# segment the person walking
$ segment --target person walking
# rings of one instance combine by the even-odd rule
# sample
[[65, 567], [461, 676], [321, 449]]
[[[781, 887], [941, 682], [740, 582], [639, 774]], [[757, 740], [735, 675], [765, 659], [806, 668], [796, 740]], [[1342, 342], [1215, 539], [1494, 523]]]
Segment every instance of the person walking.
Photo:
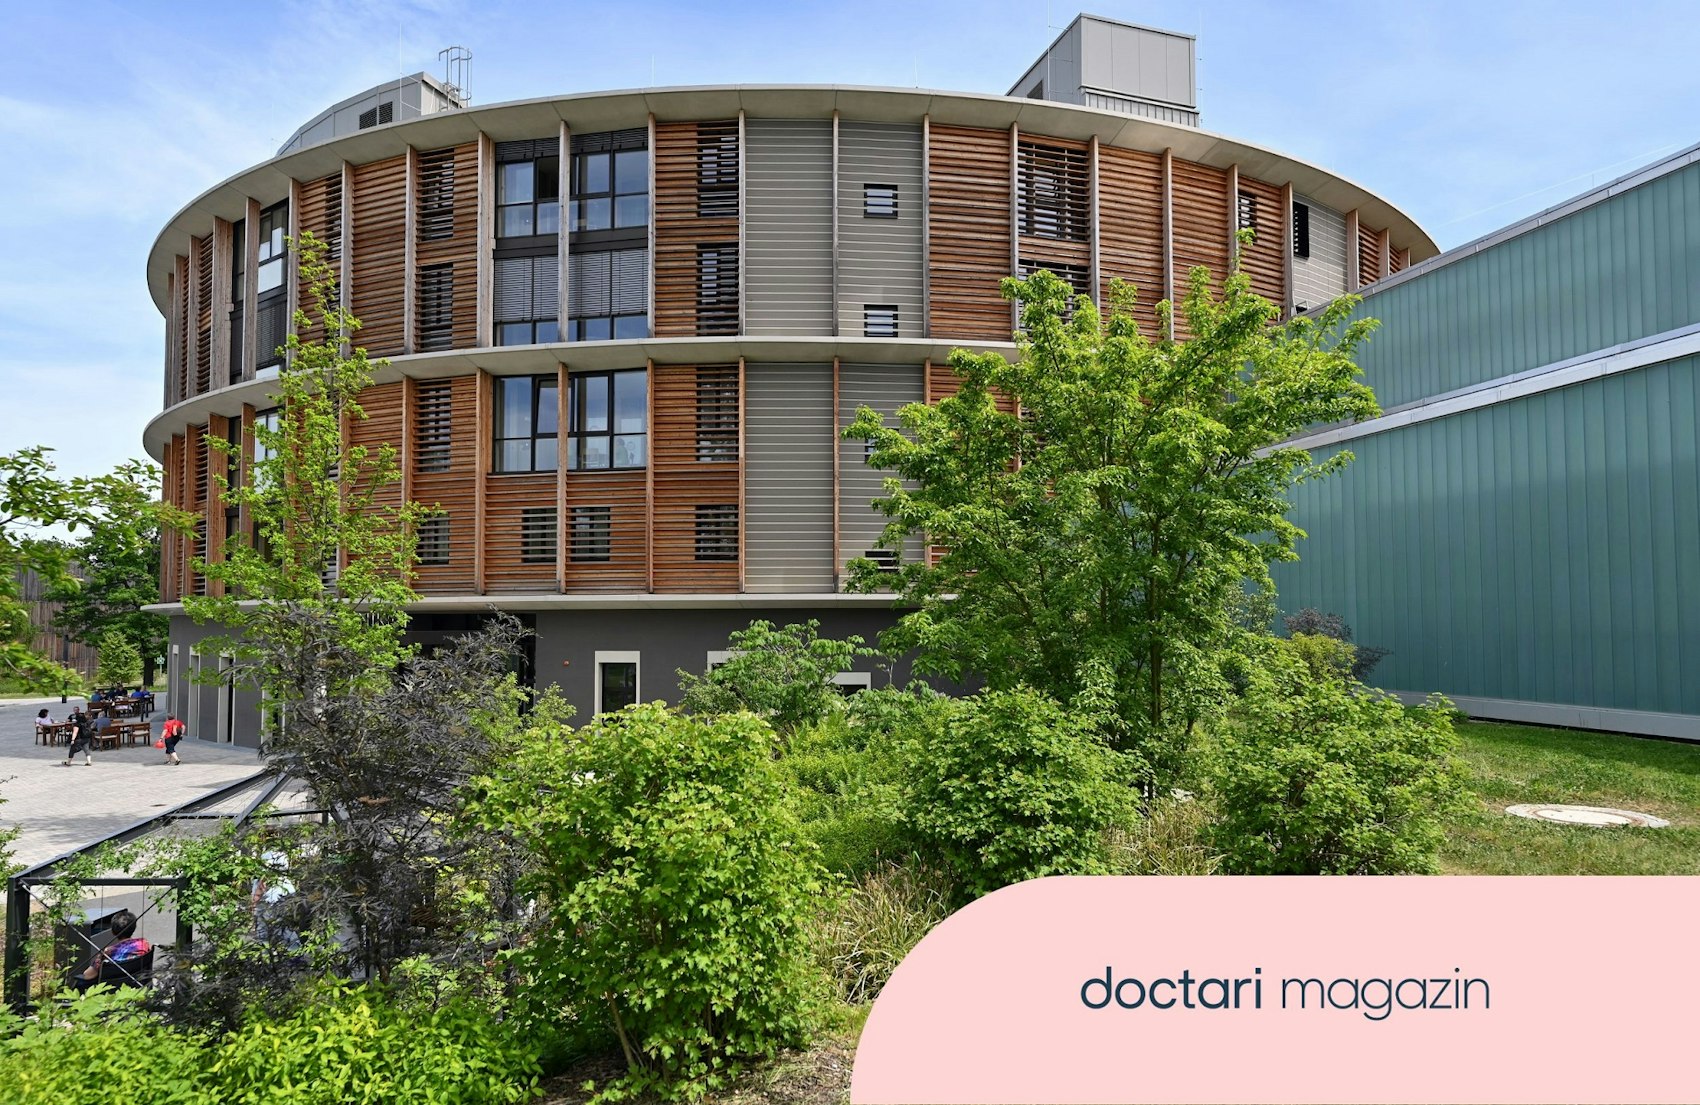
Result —
[[94, 741], [94, 728], [92, 719], [77, 706], [67, 720], [73, 726], [71, 741], [62, 765], [70, 766], [79, 751], [84, 755], [84, 766], [92, 766], [92, 749]]
[[176, 753], [176, 748], [186, 732], [186, 727], [184, 723], [176, 718], [174, 713], [168, 715], [162, 730], [162, 734], [167, 764], [179, 766], [181, 762]]

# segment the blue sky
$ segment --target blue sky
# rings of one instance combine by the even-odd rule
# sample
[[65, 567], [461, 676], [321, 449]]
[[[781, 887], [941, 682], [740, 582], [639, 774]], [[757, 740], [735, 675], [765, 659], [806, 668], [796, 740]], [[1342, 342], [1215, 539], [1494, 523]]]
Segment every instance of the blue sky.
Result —
[[[544, 4], [517, 0], [379, 0], [25, 5], [24, 0], [0, 0], [0, 33], [8, 70], [0, 102], [0, 452], [31, 444], [53, 445], [62, 471], [89, 474], [141, 453], [140, 433], [162, 398], [163, 322], [144, 289], [145, 255], [163, 223], [208, 186], [262, 159], [322, 107], [401, 73], [438, 71], [437, 50], [458, 43], [474, 50], [471, 90], [477, 104], [573, 91], [681, 84], [786, 82], [912, 86], [1003, 93], [1079, 9], [1062, 1], [888, 2]], [[1700, 140], [1700, 28], [1690, 4], [1133, 2], [1094, 0], [1086, 11], [1198, 35], [1201, 119], [1205, 128], [1285, 151], [1362, 183], [1412, 214], [1447, 249]]]

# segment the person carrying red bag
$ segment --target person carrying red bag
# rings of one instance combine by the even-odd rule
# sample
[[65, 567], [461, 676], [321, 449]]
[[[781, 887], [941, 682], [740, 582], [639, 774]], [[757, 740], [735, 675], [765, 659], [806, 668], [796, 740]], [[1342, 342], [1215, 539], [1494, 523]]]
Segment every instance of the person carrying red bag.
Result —
[[162, 730], [162, 745], [166, 754], [166, 762], [171, 765], [180, 765], [181, 761], [176, 754], [176, 747], [186, 733], [186, 727], [184, 723], [176, 718], [175, 714], [169, 714]]

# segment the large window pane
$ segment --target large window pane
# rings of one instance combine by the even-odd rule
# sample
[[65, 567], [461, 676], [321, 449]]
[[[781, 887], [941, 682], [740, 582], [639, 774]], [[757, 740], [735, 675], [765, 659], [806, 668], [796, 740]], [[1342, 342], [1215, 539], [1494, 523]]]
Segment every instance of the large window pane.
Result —
[[603, 712], [617, 711], [635, 703], [637, 699], [637, 664], [628, 662], [605, 662], [600, 665], [601, 696], [601, 708]]
[[539, 321], [536, 325], [536, 331], [535, 342], [540, 343], [552, 343], [560, 341], [558, 320], [553, 319]]
[[532, 235], [538, 232], [535, 225], [534, 208], [529, 204], [501, 208], [499, 236], [507, 237]]
[[581, 439], [583, 457], [581, 466], [585, 469], [607, 469], [610, 465], [610, 439], [605, 436], [589, 436]]
[[640, 339], [648, 336], [649, 322], [647, 315], [618, 317], [614, 321], [614, 337], [618, 339]]
[[529, 437], [532, 432], [532, 380], [528, 376], [497, 379], [498, 395], [496, 437], [503, 438]]
[[614, 374], [615, 390], [615, 433], [643, 433], [647, 428], [647, 372], [623, 372]]
[[591, 195], [610, 192], [610, 159], [607, 153], [579, 154], [579, 178], [574, 193], [580, 195]]
[[551, 383], [541, 384], [538, 390], [536, 428], [538, 435], [555, 435], [558, 430], [558, 394], [557, 385]]
[[634, 151], [621, 151], [615, 155], [615, 192], [621, 194], [646, 193], [648, 189], [648, 153], [645, 149]]
[[501, 168], [499, 204], [508, 204], [534, 201], [535, 196], [534, 187], [534, 171], [532, 162], [504, 163]]
[[540, 472], [551, 472], [557, 469], [557, 439], [551, 436], [546, 438], [540, 437], [535, 440], [533, 470]]
[[284, 271], [282, 258], [260, 264], [257, 272], [256, 293], [264, 293], [282, 286]]
[[611, 200], [605, 196], [600, 198], [593, 198], [582, 201], [575, 201], [574, 205], [578, 210], [578, 216], [573, 229], [585, 231], [609, 229], [611, 224]]
[[636, 227], [647, 225], [648, 219], [648, 195], [619, 196], [616, 202], [615, 223], [616, 228]]
[[647, 436], [640, 434], [614, 437], [613, 467], [641, 467], [645, 465]]
[[521, 439], [501, 442], [498, 463], [498, 472], [520, 472], [528, 470], [531, 457], [531, 439]]
[[498, 328], [498, 346], [532, 344], [532, 324], [525, 322], [500, 324]]
[[587, 433], [607, 432], [609, 428], [608, 389], [609, 381], [606, 376], [582, 378], [581, 385], [583, 392], [582, 425], [573, 427]]
[[558, 202], [537, 203], [536, 208], [535, 233], [540, 234], [558, 234], [560, 228], [559, 207]]

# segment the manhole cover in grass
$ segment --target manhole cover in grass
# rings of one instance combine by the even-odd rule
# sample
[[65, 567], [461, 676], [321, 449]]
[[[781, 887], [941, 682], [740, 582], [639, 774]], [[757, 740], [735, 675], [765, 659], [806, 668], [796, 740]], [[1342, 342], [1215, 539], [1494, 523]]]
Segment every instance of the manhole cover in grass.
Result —
[[1655, 828], [1668, 827], [1669, 822], [1655, 816], [1620, 809], [1560, 804], [1526, 804], [1507, 807], [1505, 812], [1509, 815], [1557, 823], [1597, 827], [1632, 827]]

